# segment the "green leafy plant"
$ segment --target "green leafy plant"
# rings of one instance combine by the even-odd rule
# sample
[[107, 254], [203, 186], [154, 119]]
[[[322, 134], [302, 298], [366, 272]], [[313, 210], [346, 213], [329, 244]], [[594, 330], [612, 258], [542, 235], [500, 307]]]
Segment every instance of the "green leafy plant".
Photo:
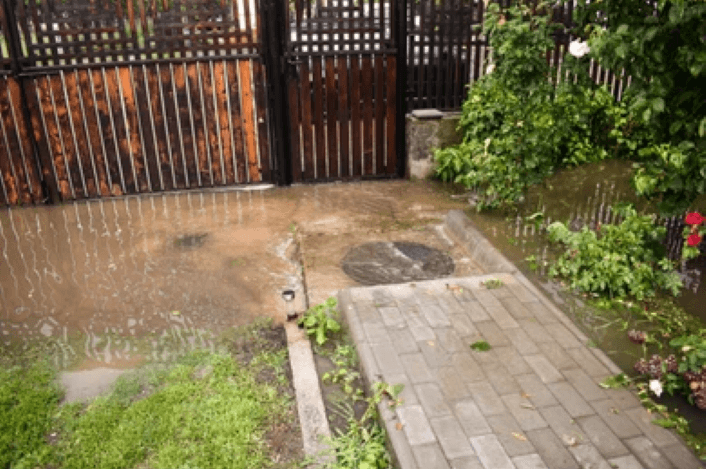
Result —
[[335, 309], [337, 305], [337, 300], [332, 297], [324, 302], [311, 308], [298, 320], [298, 324], [305, 329], [308, 335], [314, 337], [316, 344], [320, 346], [325, 344], [328, 339], [328, 335], [341, 331], [341, 326], [337, 319], [339, 315]]
[[491, 348], [490, 344], [486, 341], [476, 341], [470, 345], [470, 348], [475, 351], [484, 352], [489, 351]]
[[655, 224], [653, 216], [639, 216], [633, 207], [628, 206], [616, 209], [624, 218], [621, 223], [602, 225], [599, 230], [594, 231], [586, 227], [577, 232], [572, 232], [564, 223], [558, 222], [553, 223], [547, 228], [550, 242], [561, 243], [566, 249], [550, 267], [549, 274], [566, 279], [572, 288], [584, 292], [607, 296], [612, 298], [630, 296], [640, 300], [654, 295], [656, 290], [662, 289], [677, 296], [682, 285], [680, 278], [674, 270], [674, 263], [666, 258], [660, 242], [665, 237], [666, 229]]
[[501, 288], [504, 284], [502, 280], [495, 278], [484, 281], [482, 284], [488, 289], [496, 289]]
[[682, 213], [698, 194], [706, 193], [706, 89], [703, 85], [706, 77], [706, 3], [701, 0], [660, 0], [653, 2], [638, 0], [605, 0], [600, 2], [580, 0], [573, 17], [577, 25], [574, 33], [579, 36], [588, 35], [591, 55], [601, 66], [630, 77], [630, 86], [625, 89], [623, 98], [630, 121], [645, 131], [644, 138], [633, 157], [638, 162], [633, 182], [638, 193], [658, 199], [662, 213]]
[[358, 364], [357, 356], [352, 345], [339, 345], [330, 357], [336, 367], [335, 370], [324, 373], [322, 377], [323, 381], [341, 385], [345, 393], [357, 397], [362, 394], [362, 390], [356, 388], [354, 384], [360, 378], [360, 374], [355, 368]]
[[601, 160], [610, 157], [623, 157], [629, 150], [625, 136], [630, 124], [623, 105], [617, 102], [606, 88], [594, 86], [587, 76], [587, 60], [566, 56], [562, 72], [570, 71], [580, 79], [562, 81], [557, 87], [553, 82], [556, 71], [547, 64], [546, 54], [554, 48], [553, 32], [561, 26], [551, 23], [547, 2], [539, 2], [536, 6], [521, 4], [502, 10], [495, 3], [488, 6], [482, 32], [489, 36], [493, 59], [488, 68], [493, 70], [474, 83], [463, 106], [459, 129], [463, 136], [462, 144], [436, 150], [437, 174], [442, 180], [459, 183], [478, 192], [476, 206], [478, 210], [508, 205], [522, 199], [525, 188], [542, 181], [557, 169]]

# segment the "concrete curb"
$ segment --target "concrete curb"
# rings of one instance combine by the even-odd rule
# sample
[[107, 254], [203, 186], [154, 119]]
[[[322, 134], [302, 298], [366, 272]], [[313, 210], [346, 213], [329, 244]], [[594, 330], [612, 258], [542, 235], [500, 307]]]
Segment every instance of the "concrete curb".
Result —
[[[564, 326], [572, 332], [581, 343], [586, 344], [589, 340], [587, 336], [577, 328], [573, 321], [548, 298], [521, 272], [488, 241], [473, 224], [471, 220], [460, 210], [452, 210], [445, 218], [445, 226], [449, 233], [467, 249], [472, 258], [485, 272], [509, 273], [533, 293], [557, 318]], [[614, 374], [623, 372], [603, 351], [592, 347], [588, 347], [591, 353]]]

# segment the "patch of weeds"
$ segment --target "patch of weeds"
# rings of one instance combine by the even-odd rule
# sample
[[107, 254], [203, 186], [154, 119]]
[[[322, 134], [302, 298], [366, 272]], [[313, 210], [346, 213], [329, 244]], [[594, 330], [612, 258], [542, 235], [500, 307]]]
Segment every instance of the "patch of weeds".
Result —
[[54, 448], [47, 442], [47, 437], [56, 427], [55, 416], [58, 410], [61, 392], [55, 383], [55, 372], [44, 360], [23, 368], [18, 367], [0, 368], [0, 468], [21, 467], [43, 467], [54, 459]]
[[61, 393], [56, 384], [56, 370], [43, 362], [21, 367], [0, 366], [0, 468], [31, 467], [125, 469], [138, 467], [165, 468], [187, 467], [248, 469], [253, 468], [294, 467], [301, 458], [301, 447], [286, 453], [286, 466], [277, 465], [280, 455], [278, 448], [290, 440], [301, 446], [296, 431], [292, 393], [281, 390], [288, 381], [283, 376], [286, 365], [286, 348], [281, 341], [273, 340], [273, 329], [257, 324], [236, 332], [235, 337], [245, 337], [250, 347], [242, 354], [217, 353], [201, 350], [190, 353], [169, 364], [147, 366], [121, 377], [109, 395], [100, 397], [88, 404], [78, 403], [59, 406]]
[[501, 279], [494, 278], [493, 279], [489, 279], [482, 283], [482, 285], [486, 287], [488, 289], [496, 289], [501, 288], [504, 284]]
[[475, 351], [484, 352], [488, 351], [491, 349], [491, 345], [486, 341], [476, 341], [470, 345], [470, 348]]
[[298, 321], [299, 326], [304, 328], [308, 336], [313, 336], [317, 345], [321, 346], [325, 344], [330, 334], [340, 332], [341, 326], [337, 319], [339, 315], [335, 309], [337, 305], [337, 300], [333, 296], [324, 302], [309, 309]]
[[355, 383], [362, 378], [356, 368], [358, 364], [358, 359], [353, 345], [338, 345], [329, 358], [330, 358], [336, 368], [332, 371], [327, 372], [322, 375], [322, 381], [334, 384], [339, 384], [342, 388], [344, 393], [354, 398], [359, 398], [363, 393], [360, 388], [356, 388]]

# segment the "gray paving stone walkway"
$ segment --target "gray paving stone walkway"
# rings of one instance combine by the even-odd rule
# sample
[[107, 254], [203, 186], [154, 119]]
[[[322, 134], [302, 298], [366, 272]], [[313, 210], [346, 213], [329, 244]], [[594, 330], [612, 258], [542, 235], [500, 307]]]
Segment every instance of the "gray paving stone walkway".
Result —
[[[704, 466], [673, 432], [649, 423], [652, 418], [629, 390], [605, 390], [597, 383], [620, 370], [600, 351], [586, 346], [587, 338], [520, 273], [436, 280], [411, 284], [355, 288], [340, 292], [339, 301], [358, 349], [366, 380], [404, 384], [403, 404], [393, 409], [381, 405], [382, 416], [400, 469], [696, 469]], [[492, 347], [484, 352], [471, 350], [470, 343], [485, 339]], [[502, 287], [487, 289], [482, 282], [492, 278], [501, 279]]]

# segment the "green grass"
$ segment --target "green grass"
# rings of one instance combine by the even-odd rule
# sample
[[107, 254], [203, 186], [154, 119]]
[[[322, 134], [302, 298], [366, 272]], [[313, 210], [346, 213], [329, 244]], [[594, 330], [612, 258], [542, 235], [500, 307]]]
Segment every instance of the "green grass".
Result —
[[49, 467], [78, 469], [87, 468], [115, 469], [124, 468], [232, 468], [236, 469], [267, 468], [273, 465], [267, 442], [267, 431], [275, 424], [288, 418], [292, 411], [292, 399], [280, 389], [287, 382], [282, 371], [286, 362], [286, 350], [260, 350], [244, 364], [228, 353], [193, 352], [169, 366], [148, 366], [119, 380], [112, 394], [97, 399], [88, 405], [76, 404], [59, 407], [61, 392], [54, 384], [55, 371], [42, 364], [23, 369], [18, 367], [0, 369], [0, 468]]

